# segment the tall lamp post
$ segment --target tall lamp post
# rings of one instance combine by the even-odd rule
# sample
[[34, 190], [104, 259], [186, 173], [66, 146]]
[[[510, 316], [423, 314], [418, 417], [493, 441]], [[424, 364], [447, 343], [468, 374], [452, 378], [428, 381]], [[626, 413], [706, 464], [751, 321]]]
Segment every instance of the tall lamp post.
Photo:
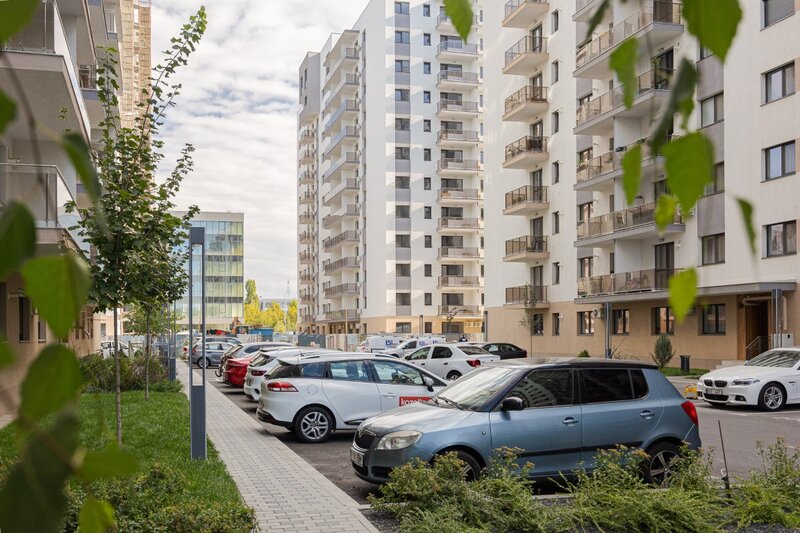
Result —
[[[191, 227], [189, 237], [189, 303], [188, 324], [190, 337], [188, 350], [189, 354], [190, 425], [191, 445], [191, 459], [207, 459], [206, 432], [206, 406], [205, 402], [206, 372], [205, 343], [206, 318], [205, 295], [205, 227]], [[200, 245], [201, 251], [201, 334], [200, 340], [201, 354], [199, 359], [202, 379], [200, 385], [195, 385], [193, 381], [193, 359], [192, 354], [194, 341], [193, 328], [193, 255], [195, 245]]]

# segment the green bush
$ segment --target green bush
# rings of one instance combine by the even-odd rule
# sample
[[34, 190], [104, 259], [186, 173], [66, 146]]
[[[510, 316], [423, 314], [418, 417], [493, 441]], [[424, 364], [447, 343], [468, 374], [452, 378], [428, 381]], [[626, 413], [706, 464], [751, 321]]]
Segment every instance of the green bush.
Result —
[[589, 358], [590, 356], [589, 352], [585, 349], [584, 349], [580, 351], [578, 355], [579, 358]]
[[800, 528], [800, 452], [796, 451], [790, 454], [783, 440], [779, 439], [776, 443], [766, 448], [759, 444], [758, 452], [764, 465], [763, 470], [752, 472], [749, 479], [741, 481], [734, 494], [736, 502], [734, 514], [739, 525], [743, 527], [753, 524], [777, 524], [791, 528]]
[[[104, 358], [97, 354], [85, 356], [79, 360], [86, 392], [112, 392], [115, 387], [115, 363], [113, 358]], [[141, 390], [145, 388], [146, 362], [144, 357], [140, 356], [132, 358], [120, 357], [120, 386], [122, 391], [135, 390]], [[159, 359], [151, 356], [149, 364], [149, 373], [151, 386], [166, 379], [166, 372]]]
[[653, 360], [660, 369], [666, 367], [675, 355], [671, 342], [668, 336], [662, 333], [657, 339], [654, 348], [654, 352], [650, 354]]

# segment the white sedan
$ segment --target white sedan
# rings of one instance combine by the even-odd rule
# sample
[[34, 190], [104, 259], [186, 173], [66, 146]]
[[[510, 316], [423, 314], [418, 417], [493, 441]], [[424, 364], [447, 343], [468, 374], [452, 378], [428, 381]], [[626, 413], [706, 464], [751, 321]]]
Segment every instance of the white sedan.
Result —
[[339, 353], [300, 357], [278, 358], [278, 365], [262, 383], [257, 415], [260, 420], [285, 427], [293, 431], [302, 442], [315, 443], [326, 441], [334, 430], [355, 430], [366, 419], [406, 404], [427, 400], [447, 384], [430, 373], [398, 359], [387, 356], [358, 353], [343, 354]]
[[484, 364], [501, 360], [498, 355], [493, 355], [479, 347], [468, 344], [437, 344], [431, 346], [427, 346], [405, 356], [405, 359], [442, 378], [449, 380], [454, 380]]
[[722, 368], [708, 373], [700, 377], [697, 385], [698, 396], [713, 406], [734, 405], [743, 405], [756, 406], [767, 411], [776, 411], [788, 404], [800, 404], [800, 348], [777, 348], [763, 353], [741, 365]]

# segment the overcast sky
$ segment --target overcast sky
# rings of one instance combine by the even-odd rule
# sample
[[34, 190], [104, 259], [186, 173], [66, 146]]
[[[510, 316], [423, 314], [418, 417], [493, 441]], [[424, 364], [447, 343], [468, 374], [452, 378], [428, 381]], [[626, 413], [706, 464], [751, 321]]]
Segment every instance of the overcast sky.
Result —
[[[177, 107], [170, 110], [164, 129], [167, 159], [174, 160], [183, 143], [194, 144], [195, 171], [184, 182], [177, 203], [180, 210], [194, 204], [207, 211], [240, 211], [245, 213], [245, 279], [256, 279], [259, 296], [284, 297], [289, 279], [292, 298], [296, 293], [296, 153], [297, 71], [306, 51], [320, 49], [329, 34], [352, 26], [368, 0], [205, 0], [208, 19], [207, 31], [197, 51], [177, 79], [184, 84]], [[169, 39], [203, 2], [191, 0], [154, 0], [152, 11], [152, 41], [154, 66], [170, 43]]]

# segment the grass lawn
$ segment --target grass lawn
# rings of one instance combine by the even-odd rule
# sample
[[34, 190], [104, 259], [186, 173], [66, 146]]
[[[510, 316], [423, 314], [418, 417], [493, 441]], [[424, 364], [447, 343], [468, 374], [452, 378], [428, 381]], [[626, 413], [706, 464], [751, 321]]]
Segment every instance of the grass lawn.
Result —
[[698, 377], [704, 374], [710, 371], [706, 369], [691, 368], [689, 373], [684, 372], [683, 373], [679, 367], [666, 367], [661, 370], [664, 375], [668, 377], [685, 376], [694, 377]]
[[[189, 406], [187, 398], [180, 392], [151, 392], [149, 401], [145, 401], [143, 391], [122, 392], [123, 428], [124, 449], [139, 458], [142, 472], [133, 479], [105, 483], [97, 489], [117, 510], [120, 530], [152, 530], [164, 527], [168, 530], [230, 530], [247, 531], [252, 529], [252, 514], [243, 501], [236, 486], [210, 442], [208, 446], [208, 461], [194, 461], [190, 459]], [[114, 393], [92, 393], [83, 395], [80, 402], [81, 444], [88, 449], [104, 449], [115, 440], [114, 423]], [[13, 427], [7, 427], [0, 431], [0, 464], [14, 460], [18, 453]], [[76, 501], [81, 501], [84, 494], [76, 483], [72, 488]], [[69, 515], [66, 529], [71, 529]]]

